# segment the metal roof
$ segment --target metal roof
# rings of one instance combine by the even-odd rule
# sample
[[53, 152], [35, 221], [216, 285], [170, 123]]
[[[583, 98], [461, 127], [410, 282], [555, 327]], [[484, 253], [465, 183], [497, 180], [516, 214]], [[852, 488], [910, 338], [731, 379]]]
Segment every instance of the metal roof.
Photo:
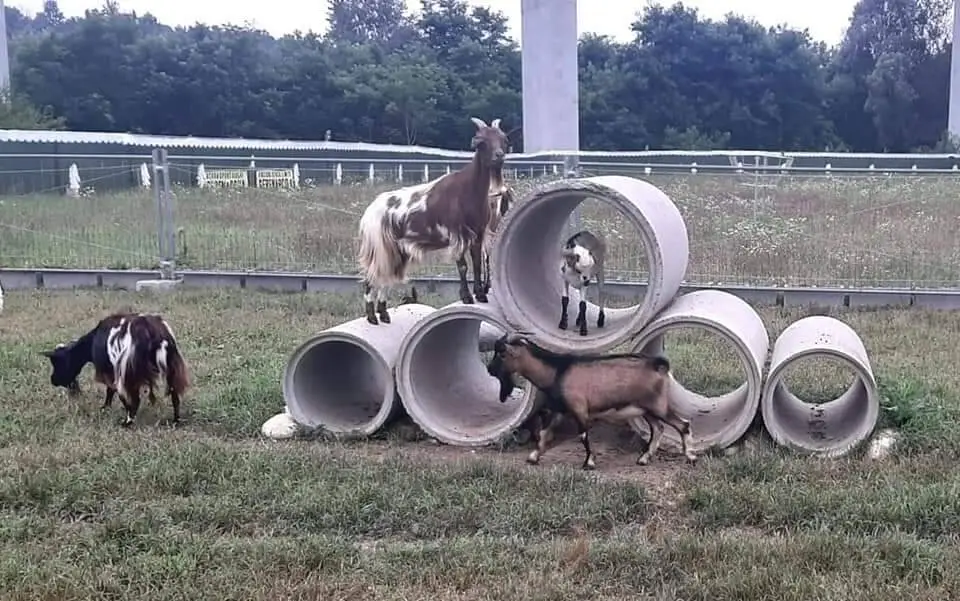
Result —
[[[0, 143], [95, 144], [112, 144], [125, 146], [175, 149], [216, 149], [240, 151], [324, 151], [338, 153], [365, 152], [392, 154], [417, 154], [441, 158], [464, 159], [472, 156], [472, 152], [451, 150], [413, 145], [375, 144], [360, 142], [275, 140], [181, 136], [164, 136], [127, 133], [0, 129]], [[772, 159], [801, 158], [840, 158], [873, 160], [910, 159], [919, 160], [958, 159], [956, 154], [918, 154], [819, 152], [782, 152], [740, 149], [736, 150], [658, 150], [636, 151], [573, 151], [545, 150], [533, 153], [511, 153], [510, 159], [541, 159], [547, 155], [560, 156], [576, 154], [583, 159], [596, 158], [693, 157], [756, 157]]]

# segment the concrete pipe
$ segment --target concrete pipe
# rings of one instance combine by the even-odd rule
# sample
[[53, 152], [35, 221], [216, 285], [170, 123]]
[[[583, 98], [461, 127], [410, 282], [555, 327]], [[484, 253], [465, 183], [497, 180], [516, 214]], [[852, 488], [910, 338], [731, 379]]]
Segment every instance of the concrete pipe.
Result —
[[[791, 323], [775, 341], [769, 372], [762, 399], [761, 408], [765, 428], [777, 443], [799, 451], [829, 457], [838, 457], [846, 454], [871, 435], [879, 416], [879, 396], [876, 382], [864, 344], [856, 332], [846, 323], [828, 316], [810, 316]], [[823, 404], [811, 404], [800, 399], [787, 388], [783, 380], [787, 369], [803, 360], [816, 357], [837, 359], [849, 366], [857, 374], [854, 383], [838, 398]]]
[[[601, 352], [621, 344], [642, 328], [675, 297], [684, 278], [688, 262], [688, 234], [680, 212], [668, 196], [659, 189], [646, 181], [624, 176], [601, 176], [581, 179], [569, 179], [548, 183], [521, 199], [507, 214], [496, 232], [491, 258], [492, 286], [499, 293], [504, 318], [514, 328], [531, 332], [542, 346], [557, 352], [584, 351]], [[578, 205], [589, 196], [612, 205], [641, 233], [648, 265], [649, 283], [641, 303], [622, 309], [606, 309], [606, 325], [602, 328], [595, 327], [599, 307], [588, 301], [587, 317], [591, 325], [587, 336], [580, 336], [576, 329], [560, 330], [558, 324], [563, 287], [559, 267], [562, 242], [569, 218]], [[572, 301], [571, 325], [576, 315], [576, 306]]]
[[408, 304], [390, 308], [391, 324], [371, 325], [362, 317], [331, 327], [308, 339], [295, 350], [288, 361], [282, 379], [283, 396], [289, 413], [297, 423], [308, 428], [322, 428], [328, 432], [346, 438], [364, 437], [374, 434], [392, 417], [397, 407], [393, 370], [403, 337], [422, 319], [436, 311], [433, 307], [420, 304]]
[[491, 303], [465, 305], [458, 303], [446, 306], [427, 316], [412, 328], [402, 342], [395, 369], [399, 395], [407, 414], [428, 434], [444, 443], [459, 446], [480, 446], [497, 441], [522, 424], [532, 411], [535, 389], [528, 383], [514, 391], [512, 398], [503, 403], [499, 402], [499, 382], [488, 374], [478, 350], [482, 323], [490, 324], [489, 332], [509, 330], [492, 297]]
[[[663, 349], [663, 338], [669, 331], [681, 328], [697, 327], [721, 337], [734, 348], [744, 373], [744, 383], [731, 392], [715, 397], [708, 397], [686, 389], [677, 381], [672, 382], [670, 397], [679, 414], [691, 420], [691, 435], [694, 451], [699, 452], [712, 448], [724, 449], [742, 437], [757, 414], [762, 390], [762, 373], [769, 346], [769, 335], [759, 314], [745, 301], [732, 294], [715, 290], [701, 290], [680, 296], [639, 333], [633, 349], [659, 355]], [[678, 449], [682, 446], [679, 434], [667, 425], [662, 439], [664, 447]], [[646, 438], [649, 434], [649, 429], [644, 419], [631, 420], [631, 427]], [[664, 355], [669, 359], [669, 347]]]

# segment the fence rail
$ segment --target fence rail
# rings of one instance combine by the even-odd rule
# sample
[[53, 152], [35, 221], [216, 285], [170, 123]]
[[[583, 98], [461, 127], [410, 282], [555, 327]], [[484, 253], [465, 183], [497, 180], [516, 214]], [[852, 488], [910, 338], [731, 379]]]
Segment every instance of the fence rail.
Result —
[[[377, 191], [437, 176], [464, 163], [464, 157], [403, 157], [311, 156], [269, 157], [218, 154], [179, 148], [147, 154], [140, 147], [135, 154], [0, 154], [0, 268], [220, 270], [297, 273], [355, 274], [356, 220]], [[960, 281], [960, 237], [955, 235], [959, 222], [960, 175], [950, 155], [894, 155], [854, 168], [827, 154], [820, 169], [781, 153], [755, 153], [751, 165], [740, 160], [747, 151], [718, 153], [710, 164], [698, 163], [707, 153], [661, 153], [657, 163], [647, 154], [609, 159], [583, 152], [578, 163], [582, 176], [620, 174], [646, 178], [672, 197], [684, 215], [692, 243], [687, 282], [691, 285], [929, 289], [955, 289]], [[610, 280], [645, 281], [646, 265], [638, 235], [618, 215], [596, 201], [586, 201], [581, 209], [582, 224], [607, 236], [610, 247]], [[563, 158], [515, 156], [508, 161], [507, 174], [520, 195], [541, 180], [564, 176]], [[415, 271], [416, 276], [452, 276], [455, 270], [443, 260], [432, 259]], [[213, 178], [219, 169], [241, 170], [243, 176]], [[941, 163], [923, 163], [919, 157], [933, 157]]]

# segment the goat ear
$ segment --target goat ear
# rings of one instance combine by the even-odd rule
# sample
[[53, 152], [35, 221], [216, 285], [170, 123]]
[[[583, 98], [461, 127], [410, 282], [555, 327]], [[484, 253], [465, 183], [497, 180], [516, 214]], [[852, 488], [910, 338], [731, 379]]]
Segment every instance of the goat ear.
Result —
[[487, 125], [484, 121], [480, 119], [475, 117], [471, 117], [471, 121], [475, 124], [478, 129], [486, 128], [488, 126]]
[[500, 130], [500, 124], [501, 120], [502, 119], [499, 118], [495, 119], [491, 122], [490, 127], [494, 129]]

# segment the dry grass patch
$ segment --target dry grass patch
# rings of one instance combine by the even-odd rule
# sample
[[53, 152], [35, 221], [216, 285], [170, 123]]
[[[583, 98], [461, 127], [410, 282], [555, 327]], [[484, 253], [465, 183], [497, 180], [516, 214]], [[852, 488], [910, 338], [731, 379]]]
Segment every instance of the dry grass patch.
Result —
[[[960, 277], [960, 240], [954, 235], [958, 221], [954, 200], [960, 192], [960, 180], [953, 176], [832, 177], [681, 175], [640, 176], [662, 188], [678, 204], [691, 237], [688, 281], [770, 285], [955, 286]], [[238, 269], [356, 273], [357, 220], [366, 206], [386, 185], [317, 186], [294, 192], [268, 189], [220, 190], [177, 189], [178, 263], [191, 269]], [[36, 195], [0, 198], [0, 265], [9, 267], [154, 268], [157, 263], [156, 209], [151, 193], [138, 190], [116, 194], [90, 195], [78, 199]], [[644, 279], [646, 270], [638, 236], [614, 211], [589, 198], [583, 206], [583, 225], [608, 237], [610, 276], [631, 280]], [[426, 275], [455, 275], [454, 265], [431, 259], [416, 272]], [[519, 196], [539, 181], [528, 178], [515, 182]]]

